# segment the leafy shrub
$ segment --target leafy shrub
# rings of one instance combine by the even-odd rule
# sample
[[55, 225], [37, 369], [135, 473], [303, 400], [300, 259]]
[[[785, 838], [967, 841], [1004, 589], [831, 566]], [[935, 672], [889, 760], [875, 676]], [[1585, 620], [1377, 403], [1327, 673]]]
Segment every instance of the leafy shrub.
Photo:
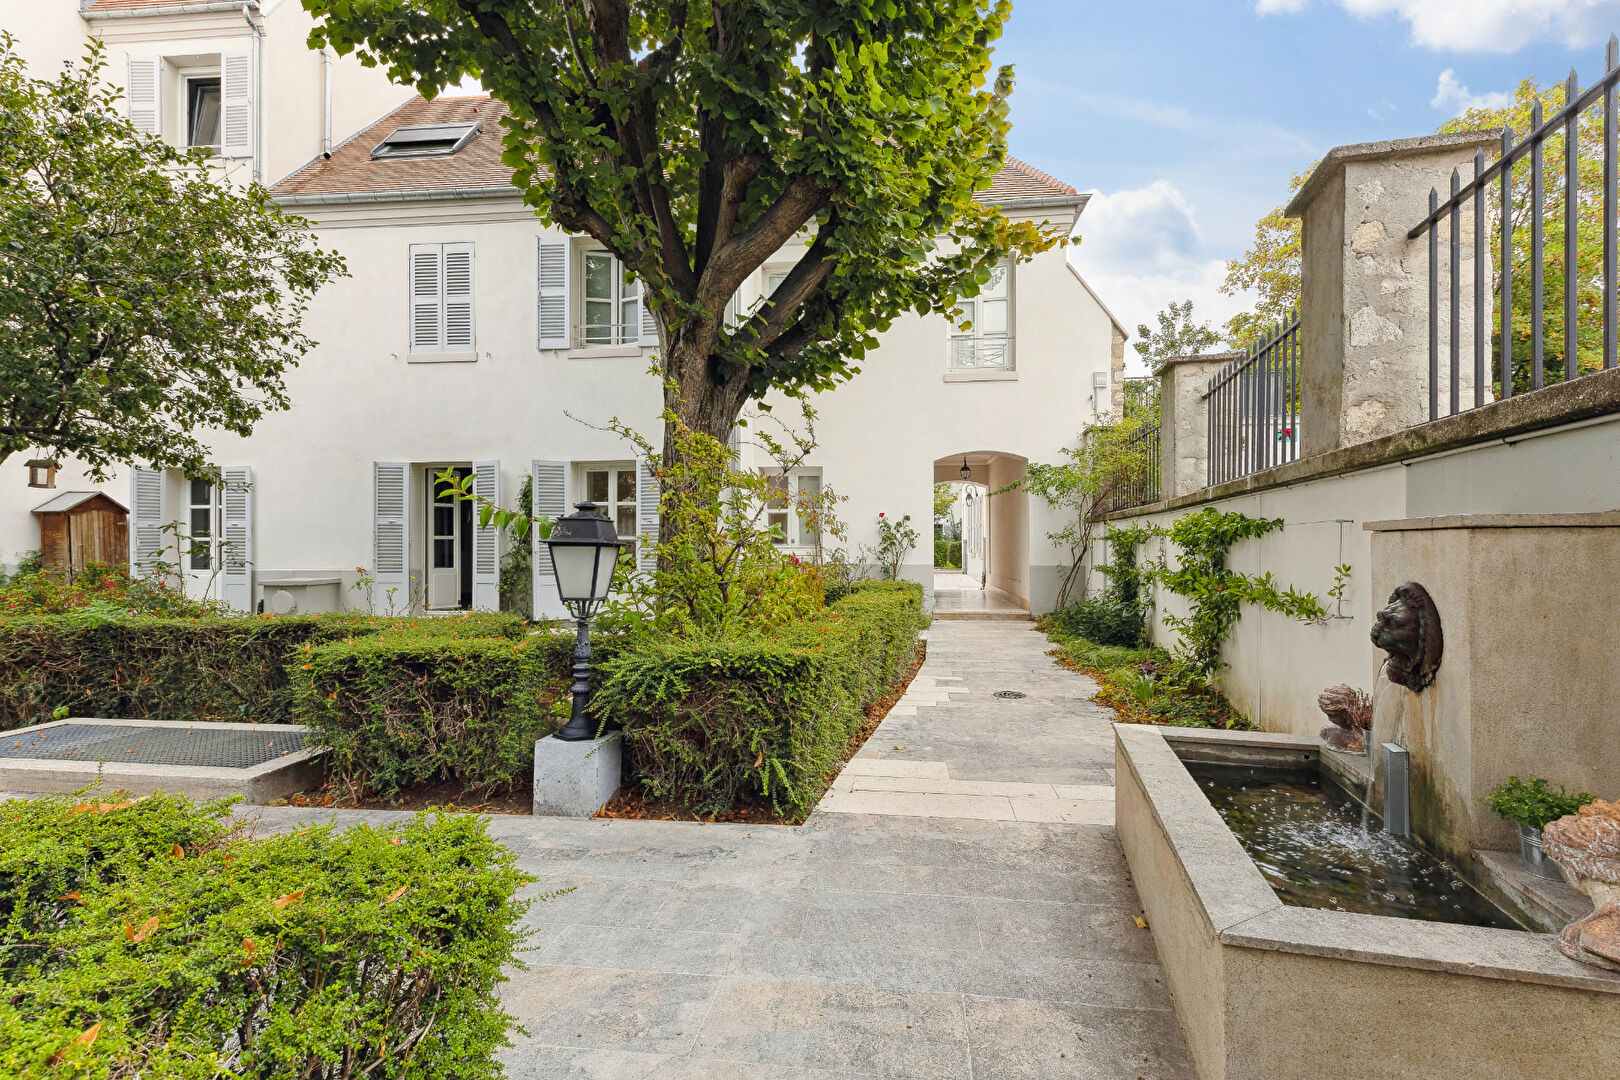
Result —
[[228, 609], [217, 601], [191, 599], [182, 591], [155, 579], [131, 577], [126, 567], [90, 562], [69, 581], [65, 574], [31, 564], [0, 585], [0, 616], [63, 613], [83, 609], [95, 609], [106, 615], [120, 614], [194, 618], [225, 614]]
[[547, 706], [560, 689], [559, 660], [573, 644], [570, 636], [546, 635], [523, 639], [384, 633], [305, 647], [293, 676], [296, 719], [314, 729], [316, 742], [330, 748], [333, 776], [361, 791], [390, 797], [413, 785], [451, 780], [483, 792], [517, 781], [531, 768], [534, 742], [555, 727]]
[[45, 722], [59, 707], [68, 714], [125, 718], [283, 723], [294, 721], [289, 674], [305, 645], [368, 635], [441, 639], [519, 636], [526, 625], [518, 616], [486, 613], [445, 618], [395, 619], [357, 614], [306, 616], [242, 616], [195, 619], [114, 615], [90, 608], [68, 613], [0, 619], [0, 731]]
[[1232, 706], [1195, 665], [1155, 647], [1130, 647], [1102, 644], [1074, 634], [1059, 612], [1044, 618], [1039, 624], [1057, 647], [1055, 653], [1063, 663], [1091, 675], [1099, 684], [1097, 702], [1114, 708], [1123, 722], [1161, 724], [1172, 726], [1241, 729], [1249, 727], [1247, 719]]
[[[495, 1057], [511, 1021], [495, 995], [504, 968], [525, 937], [519, 923], [527, 904], [514, 896], [527, 879], [476, 816], [419, 816], [407, 825], [382, 829], [360, 826], [339, 834], [324, 826], [261, 840], [239, 838], [154, 854], [147, 845], [117, 845], [133, 815], [180, 827], [186, 806], [170, 800], [154, 813], [141, 802], [83, 819], [92, 850], [118, 850], [118, 872], [84, 875], [70, 915], [41, 938], [30, 962], [0, 986], [0, 1075], [18, 1078], [159, 1076], [169, 1078], [253, 1077], [265, 1080], [332, 1080], [372, 1073], [414, 1080], [494, 1079], [502, 1074]], [[35, 850], [48, 841], [63, 820], [63, 800], [42, 800], [3, 809], [7, 843]], [[192, 832], [206, 837], [218, 828], [217, 812], [195, 807]]]
[[603, 664], [593, 703], [594, 712], [622, 723], [632, 771], [648, 794], [703, 816], [742, 804], [766, 802], [788, 817], [801, 818], [816, 804], [850, 740], [862, 726], [863, 710], [897, 680], [913, 653], [916, 634], [923, 624], [920, 587], [912, 583], [870, 582], [858, 584], [823, 617], [785, 628], [775, 634], [647, 643], [628, 650]]
[[171, 856], [176, 848], [192, 854], [218, 845], [231, 834], [226, 819], [228, 803], [222, 801], [195, 806], [187, 800], [159, 794], [136, 801], [116, 795], [80, 795], [0, 802], [0, 983], [26, 962], [39, 959], [40, 938], [64, 926], [82, 894], [123, 879], [153, 859]]
[[1111, 591], [1101, 596], [1079, 601], [1054, 614], [1053, 621], [1065, 634], [1083, 638], [1096, 643], [1130, 648], [1141, 645], [1145, 630], [1145, 612], [1139, 605], [1126, 601]]
[[1595, 796], [1586, 792], [1572, 794], [1561, 788], [1554, 789], [1544, 778], [1523, 780], [1516, 776], [1511, 776], [1488, 793], [1487, 800], [1492, 811], [1509, 821], [1524, 827], [1539, 829], [1560, 818], [1576, 813], [1581, 807], [1595, 800]]

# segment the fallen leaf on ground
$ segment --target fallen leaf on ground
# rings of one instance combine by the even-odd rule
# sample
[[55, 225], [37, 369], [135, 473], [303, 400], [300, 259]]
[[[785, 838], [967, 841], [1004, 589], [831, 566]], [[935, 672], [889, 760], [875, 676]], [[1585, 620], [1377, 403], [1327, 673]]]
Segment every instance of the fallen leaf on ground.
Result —
[[158, 926], [159, 918], [154, 915], [141, 924], [138, 928], [126, 921], [124, 925], [124, 936], [130, 943], [140, 943], [147, 939]]
[[1133, 917], [1135, 925], [1139, 929], [1148, 929], [1149, 925], [1147, 921], [1144, 917], [1138, 915]]
[[273, 908], [278, 911], [282, 910], [291, 905], [300, 901], [304, 896], [305, 890], [300, 889], [296, 891], [288, 893], [276, 898], [272, 902]]
[[384, 899], [383, 904], [390, 905], [399, 900], [408, 890], [408, 885], [401, 885]]

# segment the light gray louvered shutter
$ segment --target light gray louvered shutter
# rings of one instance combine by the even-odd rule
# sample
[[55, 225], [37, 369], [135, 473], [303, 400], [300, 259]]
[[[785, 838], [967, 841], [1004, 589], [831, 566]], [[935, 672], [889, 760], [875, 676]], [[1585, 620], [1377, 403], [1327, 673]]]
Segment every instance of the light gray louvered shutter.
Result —
[[378, 614], [406, 614], [410, 607], [409, 568], [408, 464], [399, 462], [374, 462], [374, 545], [372, 575], [372, 610]]
[[639, 334], [639, 343], [645, 347], [656, 347], [660, 346], [658, 321], [648, 300], [648, 292], [644, 283], [639, 285], [640, 291], [639, 317], [640, 321]]
[[657, 548], [659, 540], [660, 490], [659, 480], [651, 465], [643, 458], [638, 458], [636, 487], [638, 535], [637, 558], [638, 568], [644, 571], [653, 571], [657, 565]]
[[444, 308], [444, 345], [447, 350], [471, 351], [474, 346], [473, 257], [473, 245], [469, 243], [444, 244], [443, 266], [444, 270], [443, 302]]
[[414, 353], [438, 351], [443, 348], [443, 246], [438, 244], [416, 244], [409, 247], [409, 326], [408, 330], [409, 350]]
[[221, 156], [239, 158], [253, 156], [253, 133], [254, 111], [251, 62], [248, 53], [224, 54], [221, 60]]
[[161, 470], [134, 468], [131, 479], [131, 527], [129, 532], [131, 548], [131, 574], [138, 578], [152, 573], [164, 547], [163, 525], [166, 502], [165, 475]]
[[253, 611], [253, 481], [251, 468], [246, 466], [222, 468], [223, 489], [221, 499], [222, 568], [221, 575], [223, 600], [235, 610], [245, 612]]
[[494, 460], [474, 461], [473, 472], [473, 490], [480, 500], [474, 511], [472, 590], [472, 605], [475, 610], [496, 611], [500, 606], [499, 589], [500, 529], [492, 523], [487, 526], [480, 525], [484, 501], [499, 506], [501, 498], [499, 462]]
[[126, 97], [129, 120], [136, 129], [146, 134], [155, 135], [160, 133], [160, 96], [159, 81], [160, 61], [153, 58], [132, 58], [128, 59]]
[[565, 349], [571, 347], [570, 332], [570, 245], [567, 239], [541, 237], [537, 241], [537, 309], [538, 349]]
[[[545, 517], [554, 521], [568, 512], [568, 484], [569, 462], [553, 460], [534, 460], [532, 464], [532, 513], [535, 518]], [[560, 599], [548, 547], [541, 538], [539, 527], [531, 528], [532, 562], [534, 579], [532, 591], [535, 619], [566, 618], [567, 612]]]

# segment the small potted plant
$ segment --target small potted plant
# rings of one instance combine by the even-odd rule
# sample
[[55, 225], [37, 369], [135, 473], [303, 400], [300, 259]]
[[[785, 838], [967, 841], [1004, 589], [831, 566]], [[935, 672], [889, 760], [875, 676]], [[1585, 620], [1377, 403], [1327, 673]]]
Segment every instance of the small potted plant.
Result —
[[1561, 877], [1558, 869], [1543, 857], [1541, 830], [1551, 822], [1575, 813], [1596, 797], [1586, 792], [1572, 794], [1561, 788], [1553, 789], [1546, 780], [1539, 778], [1524, 780], [1516, 776], [1511, 776], [1488, 794], [1487, 800], [1492, 811], [1519, 827], [1521, 857], [1526, 867], [1539, 874], [1553, 878]]

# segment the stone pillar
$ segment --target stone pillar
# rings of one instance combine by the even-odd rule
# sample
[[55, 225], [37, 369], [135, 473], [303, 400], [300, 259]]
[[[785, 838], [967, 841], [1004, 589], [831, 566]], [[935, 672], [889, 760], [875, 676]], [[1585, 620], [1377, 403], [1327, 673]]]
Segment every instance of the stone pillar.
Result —
[[[1499, 144], [1499, 132], [1434, 136], [1337, 147], [1319, 163], [1284, 212], [1303, 221], [1301, 420], [1302, 456], [1310, 456], [1386, 435], [1428, 421], [1428, 236], [1407, 240], [1407, 232], [1426, 217], [1431, 188], [1446, 198], [1454, 168], [1465, 183], [1472, 178], [1474, 151]], [[1461, 395], [1465, 407], [1473, 404], [1473, 294], [1472, 202], [1466, 202], [1461, 213], [1460, 311]], [[1440, 224], [1440, 407], [1443, 415], [1449, 398], [1449, 229]]]
[[1208, 410], [1204, 395], [1212, 378], [1221, 366], [1243, 355], [1240, 351], [1215, 354], [1170, 358], [1160, 370], [1161, 448], [1161, 497], [1168, 499], [1188, 494], [1206, 487], [1208, 474]]

